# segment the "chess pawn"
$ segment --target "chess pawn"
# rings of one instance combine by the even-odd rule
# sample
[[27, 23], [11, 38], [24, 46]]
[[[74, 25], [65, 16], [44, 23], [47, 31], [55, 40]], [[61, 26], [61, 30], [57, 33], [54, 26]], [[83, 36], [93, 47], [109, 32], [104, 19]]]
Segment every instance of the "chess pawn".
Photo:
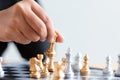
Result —
[[44, 62], [44, 67], [42, 72], [41, 73], [42, 78], [43, 77], [47, 77], [49, 74], [48, 67], [48, 63], [46, 62]]
[[49, 48], [46, 52], [47, 55], [49, 59], [48, 68], [48, 69], [50, 72], [54, 72], [54, 57], [56, 53], [54, 47], [56, 42], [56, 38], [57, 36], [55, 34], [54, 40], [51, 44]]
[[4, 72], [2, 66], [3, 59], [4, 58], [0, 57], [0, 77], [4, 77]]
[[67, 62], [65, 57], [62, 58], [61, 68], [63, 72], [65, 72], [66, 64]]
[[90, 70], [88, 64], [88, 55], [85, 55], [84, 58], [84, 63], [82, 69], [80, 70], [80, 74], [83, 75], [89, 75], [90, 74]]
[[66, 54], [66, 59], [67, 61], [65, 69], [65, 78], [72, 78], [74, 74], [73, 73], [71, 65], [71, 57], [70, 48], [68, 48], [68, 50]]
[[32, 57], [30, 60], [30, 77], [33, 78], [38, 78], [36, 79], [40, 78], [41, 74], [40, 76], [40, 69], [38, 65], [37, 64], [37, 58], [36, 57]]
[[55, 66], [54, 79], [55, 80], [63, 80], [65, 76], [63, 70], [61, 69], [61, 65], [58, 61], [57, 63], [56, 61]]
[[116, 77], [120, 77], [120, 55], [118, 55], [118, 67], [116, 71], [115, 70], [115, 75]]
[[112, 57], [108, 56], [106, 58], [106, 66], [104, 70], [103, 69], [103, 74], [106, 76], [112, 76], [113, 75], [113, 71], [111, 67], [111, 58]]
[[43, 70], [43, 63], [42, 62], [43, 58], [43, 54], [37, 54], [37, 57], [39, 61], [38, 64], [41, 70]]
[[79, 72], [82, 67], [81, 61], [81, 57], [80, 53], [76, 53], [78, 54], [75, 56], [75, 60], [73, 65], [72, 65], [74, 72]]

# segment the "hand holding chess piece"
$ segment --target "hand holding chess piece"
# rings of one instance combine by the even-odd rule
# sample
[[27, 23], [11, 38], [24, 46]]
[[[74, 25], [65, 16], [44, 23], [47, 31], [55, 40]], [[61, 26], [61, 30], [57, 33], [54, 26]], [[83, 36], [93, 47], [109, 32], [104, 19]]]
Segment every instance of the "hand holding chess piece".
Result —
[[30, 77], [33, 78], [38, 78], [36, 79], [40, 78], [41, 74], [40, 76], [40, 69], [38, 65], [37, 64], [38, 61], [36, 57], [32, 57], [30, 60]]
[[90, 70], [88, 64], [88, 55], [85, 55], [84, 58], [84, 63], [82, 69], [80, 70], [80, 74], [83, 75], [89, 75], [90, 74]]

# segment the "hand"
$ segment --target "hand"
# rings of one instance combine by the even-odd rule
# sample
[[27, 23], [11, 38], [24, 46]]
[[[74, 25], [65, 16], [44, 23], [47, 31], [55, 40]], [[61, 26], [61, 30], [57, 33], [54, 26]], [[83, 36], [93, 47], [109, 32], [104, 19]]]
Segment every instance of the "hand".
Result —
[[27, 44], [31, 42], [35, 42], [39, 40], [41, 41], [45, 41], [47, 39], [50, 43], [54, 39], [54, 35], [57, 33], [58, 34], [57, 41], [58, 42], [63, 42], [63, 38], [61, 34], [57, 31], [55, 30], [53, 26], [52, 21], [45, 11], [33, 0], [24, 0], [22, 1], [21, 1], [17, 3], [11, 7], [7, 9], [0, 11], [0, 41], [6, 42], [13, 41], [23, 44]]

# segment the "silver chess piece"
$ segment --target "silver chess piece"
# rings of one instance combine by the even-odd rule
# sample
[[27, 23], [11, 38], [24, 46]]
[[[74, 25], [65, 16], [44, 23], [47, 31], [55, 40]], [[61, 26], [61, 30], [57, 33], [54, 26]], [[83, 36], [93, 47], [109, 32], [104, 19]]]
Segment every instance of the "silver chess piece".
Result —
[[73, 63], [72, 67], [74, 71], [75, 72], [79, 72], [82, 67], [81, 61], [82, 59], [82, 55], [79, 53], [77, 53], [74, 60], [74, 65]]
[[71, 57], [70, 48], [68, 48], [68, 50], [66, 54], [67, 64], [66, 62], [65, 74], [65, 78], [69, 78], [73, 77], [74, 74], [73, 73], [71, 65]]
[[2, 66], [3, 59], [4, 58], [0, 57], [0, 77], [4, 77], [4, 72]]
[[108, 56], [106, 58], [106, 66], [104, 70], [103, 68], [103, 75], [106, 76], [113, 76], [113, 71], [111, 65], [111, 58], [112, 57]]
[[120, 77], [120, 55], [118, 55], [118, 67], [116, 71], [115, 72], [115, 76]]

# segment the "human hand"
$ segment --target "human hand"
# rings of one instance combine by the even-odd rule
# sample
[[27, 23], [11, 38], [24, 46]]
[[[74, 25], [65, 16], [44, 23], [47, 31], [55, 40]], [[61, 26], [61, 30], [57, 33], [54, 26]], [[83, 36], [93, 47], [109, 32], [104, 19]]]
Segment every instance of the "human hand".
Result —
[[57, 40], [57, 42], [63, 42], [63, 38], [61, 34], [57, 31], [55, 30], [53, 26], [52, 21], [45, 11], [33, 0], [24, 0], [22, 1], [21, 1], [17, 3], [11, 7], [7, 9], [0, 11], [0, 41], [6, 42], [13, 41], [23, 44], [27, 44], [31, 42], [35, 42], [39, 40], [42, 41], [46, 40], [47, 39], [50, 43], [54, 39], [54, 35], [56, 34], [58, 35]]

